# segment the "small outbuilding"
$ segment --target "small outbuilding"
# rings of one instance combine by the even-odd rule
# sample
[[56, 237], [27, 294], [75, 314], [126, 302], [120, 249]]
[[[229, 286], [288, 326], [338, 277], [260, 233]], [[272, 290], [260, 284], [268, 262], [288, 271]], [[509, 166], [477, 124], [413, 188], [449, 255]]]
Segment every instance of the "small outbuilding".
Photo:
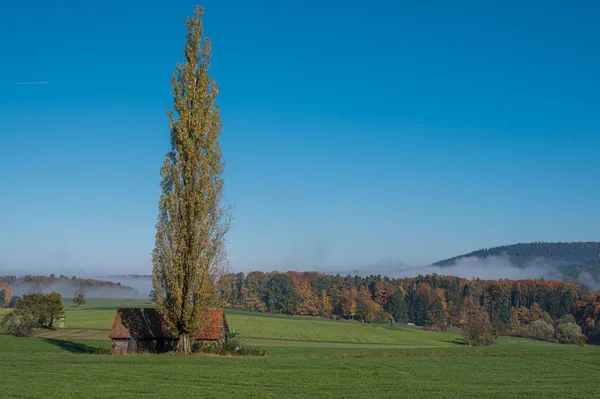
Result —
[[[142, 352], [158, 353], [176, 350], [178, 338], [169, 332], [160, 313], [155, 308], [118, 308], [109, 337], [112, 341], [113, 354], [130, 354]], [[223, 343], [227, 338], [229, 330], [223, 309], [219, 309], [209, 314], [206, 321], [201, 327], [196, 341]]]

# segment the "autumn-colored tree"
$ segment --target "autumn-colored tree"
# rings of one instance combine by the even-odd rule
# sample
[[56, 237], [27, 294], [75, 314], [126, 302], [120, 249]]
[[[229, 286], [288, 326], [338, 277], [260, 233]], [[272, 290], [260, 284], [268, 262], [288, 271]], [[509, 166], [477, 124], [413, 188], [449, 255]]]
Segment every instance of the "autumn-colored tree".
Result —
[[156, 305], [167, 325], [179, 337], [178, 352], [191, 353], [191, 341], [196, 335], [204, 318], [218, 305], [217, 289], [216, 285], [225, 264], [224, 236], [229, 226], [229, 213], [223, 202], [223, 165], [219, 141], [221, 128], [219, 108], [216, 102], [218, 91], [215, 81], [208, 76], [211, 47], [209, 39], [204, 37], [202, 24], [203, 8], [197, 7], [192, 18], [186, 18], [187, 34], [184, 54], [186, 62], [177, 65], [171, 81], [174, 99], [174, 111], [168, 111], [171, 149], [166, 155], [161, 171], [162, 180], [155, 248], [153, 254], [153, 281]]
[[517, 308], [513, 307], [511, 309], [511, 313], [509, 322], [508, 327], [509, 329], [514, 331], [518, 330], [521, 326], [521, 323], [519, 315], [519, 311]]
[[394, 285], [388, 282], [380, 280], [376, 280], [372, 285], [372, 291], [373, 300], [382, 307], [386, 306], [390, 297], [395, 293], [396, 289]]
[[325, 289], [321, 290], [321, 295], [319, 301], [319, 315], [324, 317], [328, 317], [331, 315], [332, 307], [332, 306], [328, 297]]
[[517, 309], [516, 310], [518, 317], [520, 326], [521, 325], [526, 325], [530, 323], [532, 321], [530, 317], [530, 310], [526, 306], [522, 306]]
[[264, 299], [267, 285], [268, 276], [264, 272], [258, 271], [252, 271], [254, 272], [249, 272], [246, 278], [246, 284], [247, 292], [245, 306], [246, 309], [262, 312], [267, 309]]
[[516, 310], [519, 320], [520, 325], [526, 326], [533, 322], [538, 320], [542, 320], [548, 324], [553, 324], [550, 316], [546, 311], [545, 313], [537, 303], [533, 303], [533, 305], [529, 308], [522, 306]]
[[350, 288], [343, 291], [341, 299], [341, 310], [343, 315], [350, 318], [354, 318], [357, 310], [357, 302], [358, 292], [355, 286], [351, 286]]
[[218, 285], [219, 296], [222, 302], [222, 306], [227, 307], [236, 304], [238, 299], [236, 290], [235, 281], [235, 275], [231, 273], [226, 273], [221, 276], [219, 280]]
[[446, 326], [446, 314], [447, 304], [445, 296], [445, 290], [440, 288], [436, 288], [430, 296], [430, 303], [428, 309], [426, 320], [426, 324], [431, 326], [444, 327]]
[[529, 309], [529, 321], [530, 323], [538, 320], [541, 320], [550, 325], [552, 325], [553, 321], [550, 315], [546, 312], [542, 310], [538, 303], [534, 303]]
[[600, 293], [599, 295], [587, 297], [584, 301], [579, 301], [574, 305], [573, 310], [574, 316], [577, 322], [577, 324], [581, 326], [583, 334], [587, 337], [589, 343], [600, 344]]
[[358, 292], [356, 313], [360, 318], [364, 322], [373, 322], [377, 314], [383, 310], [379, 304], [373, 300], [369, 291], [365, 286], [362, 286]]
[[497, 335], [493, 328], [492, 324], [489, 319], [489, 315], [475, 299], [471, 297], [466, 297], [463, 305], [466, 316], [466, 322], [464, 327], [464, 331], [470, 345], [475, 346], [484, 346], [492, 344], [496, 341]]
[[319, 314], [318, 305], [318, 299], [310, 284], [310, 280], [301, 275], [294, 275], [292, 278], [292, 282], [298, 303], [298, 315], [308, 315], [315, 316]]
[[244, 286], [243, 285], [240, 289], [240, 294], [237, 302], [241, 305], [243, 306], [244, 305], [248, 302], [248, 289]]
[[448, 301], [447, 305], [446, 316], [446, 325], [450, 327], [455, 327], [459, 326], [460, 314], [460, 310], [454, 301]]
[[434, 291], [430, 284], [426, 282], [422, 282], [422, 283], [417, 284], [417, 289], [416, 287], [417, 292], [422, 294], [426, 296], [428, 303], [433, 303], [433, 291]]
[[12, 291], [10, 285], [5, 283], [0, 283], [0, 307], [2, 307], [6, 306], [11, 302], [12, 296]]

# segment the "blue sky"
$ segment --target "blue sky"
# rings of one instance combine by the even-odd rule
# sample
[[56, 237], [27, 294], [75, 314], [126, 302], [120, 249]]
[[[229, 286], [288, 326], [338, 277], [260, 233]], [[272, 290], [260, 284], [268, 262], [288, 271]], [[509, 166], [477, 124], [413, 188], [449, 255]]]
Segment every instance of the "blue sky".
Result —
[[[600, 51], [599, 2], [558, 2], [425, 2], [279, 1], [205, 1], [205, 30], [214, 42], [211, 73], [220, 85], [227, 195], [235, 207], [234, 224], [228, 236], [229, 259], [234, 270], [343, 270], [385, 262], [418, 265], [484, 247], [520, 242], [597, 240], [600, 236], [599, 188], [600, 162]], [[129, 2], [29, 1], [7, 4], [0, 15], [0, 186], [0, 272], [91, 273], [150, 273], [159, 191], [159, 168], [169, 145], [167, 110], [172, 106], [170, 75], [182, 57], [186, 16], [191, 14], [196, 2]]]

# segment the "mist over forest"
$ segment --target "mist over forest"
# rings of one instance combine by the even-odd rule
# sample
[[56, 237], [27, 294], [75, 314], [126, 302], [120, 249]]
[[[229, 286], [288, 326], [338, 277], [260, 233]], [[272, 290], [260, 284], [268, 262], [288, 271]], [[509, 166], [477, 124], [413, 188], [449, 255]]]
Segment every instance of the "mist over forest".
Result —
[[[0, 276], [0, 282], [9, 284], [11, 288], [13, 296], [22, 296], [29, 293], [40, 291], [45, 294], [53, 292], [57, 292], [64, 298], [72, 298], [77, 290], [82, 290], [86, 298], [102, 298], [107, 299], [114, 298], [129, 299], [148, 298], [149, 289], [143, 288], [141, 284], [139, 286], [142, 290], [127, 285], [115, 278], [110, 280], [107, 278], [82, 278], [62, 276], [57, 277], [53, 275], [47, 276], [32, 275], [18, 276]], [[123, 281], [128, 281], [124, 277]]]
[[[353, 275], [364, 277], [372, 275], [379, 275], [394, 278], [406, 278], [421, 275], [435, 274], [472, 279], [493, 280], [508, 279], [512, 280], [537, 279], [561, 281], [584, 285], [593, 290], [600, 290], [600, 242], [550, 243], [541, 243], [517, 244], [483, 249], [437, 262], [430, 265], [412, 266], [401, 261], [385, 259], [358, 267], [321, 269], [316, 271], [328, 274]], [[151, 275], [105, 275], [98, 273], [84, 278], [61, 276], [10, 276], [0, 277], [0, 282], [9, 283], [13, 290], [13, 294], [19, 296], [38, 289], [46, 293], [55, 291], [67, 298], [72, 296], [77, 289], [83, 289], [87, 298], [148, 298], [152, 288]], [[260, 270], [266, 272], [272, 270]]]
[[496, 280], [507, 279], [511, 280], [536, 279], [562, 281], [586, 285], [590, 288], [596, 290], [600, 289], [600, 281], [589, 272], [584, 270], [573, 275], [563, 270], [556, 263], [543, 258], [538, 258], [522, 266], [513, 263], [508, 255], [493, 256], [481, 257], [469, 256], [456, 259], [444, 266], [432, 265], [412, 267], [392, 260], [382, 260], [372, 265], [362, 267], [346, 272], [339, 272], [343, 275], [348, 274], [364, 277], [371, 275], [378, 275], [396, 278], [406, 278], [415, 277], [419, 275], [436, 274], [447, 276], [454, 276], [469, 279]]

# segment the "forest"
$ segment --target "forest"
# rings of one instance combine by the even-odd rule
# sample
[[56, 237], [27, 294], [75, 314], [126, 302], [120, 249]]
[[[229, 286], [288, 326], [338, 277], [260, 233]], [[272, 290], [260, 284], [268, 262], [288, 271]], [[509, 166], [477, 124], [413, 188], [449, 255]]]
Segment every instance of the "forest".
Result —
[[219, 295], [224, 306], [236, 309], [293, 315], [316, 316], [379, 323], [411, 323], [429, 328], [442, 330], [453, 327], [463, 327], [469, 310], [467, 305], [473, 302], [485, 310], [491, 323], [498, 334], [513, 335], [527, 335], [529, 325], [538, 321], [545, 323], [544, 328], [557, 327], [559, 320], [571, 320], [577, 324], [589, 343], [600, 343], [600, 295], [566, 282], [535, 280], [470, 280], [433, 274], [411, 278], [393, 278], [378, 276], [361, 277], [357, 276], [328, 275], [316, 272], [269, 272], [254, 271], [248, 273], [226, 274], [219, 280]]
[[534, 242], [532, 243], [520, 243], [483, 249], [436, 262], [434, 266], [451, 266], [460, 258], [470, 257], [485, 258], [491, 256], [507, 256], [512, 264], [522, 268], [541, 260], [545, 265], [553, 267], [560, 271], [566, 279], [575, 282], [582, 272], [586, 272], [596, 279], [600, 279], [600, 242]]

